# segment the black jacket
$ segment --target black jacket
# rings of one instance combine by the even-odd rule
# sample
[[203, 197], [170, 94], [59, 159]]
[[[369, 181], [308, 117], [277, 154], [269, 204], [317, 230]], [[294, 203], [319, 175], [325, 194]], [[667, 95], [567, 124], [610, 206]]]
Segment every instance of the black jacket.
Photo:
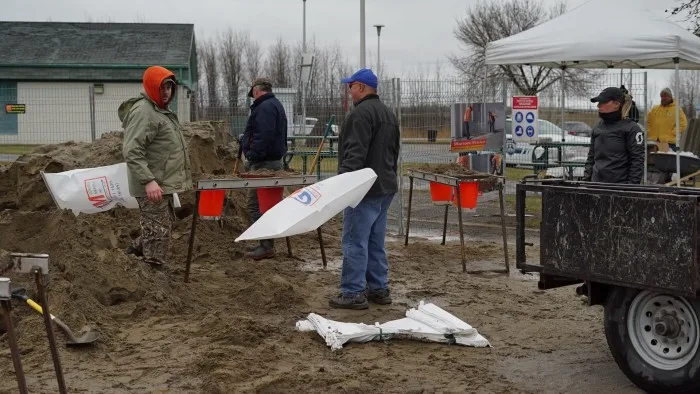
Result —
[[254, 162], [279, 160], [287, 153], [287, 119], [285, 111], [281, 103], [275, 97], [273, 93], [268, 93], [255, 100], [251, 107], [251, 113], [248, 119], [245, 131], [241, 141], [243, 152], [247, 160]]
[[398, 192], [397, 175], [397, 165], [400, 142], [400, 132], [397, 119], [391, 110], [382, 103], [377, 95], [368, 95], [357, 103], [344, 122], [339, 136], [338, 155], [338, 174], [372, 167], [378, 177], [367, 195], [372, 196], [391, 194]]
[[600, 122], [592, 130], [591, 143], [585, 167], [584, 181], [615, 183], [640, 184], [643, 178], [645, 149], [644, 144], [644, 135], [639, 125], [629, 118], [611, 123]]

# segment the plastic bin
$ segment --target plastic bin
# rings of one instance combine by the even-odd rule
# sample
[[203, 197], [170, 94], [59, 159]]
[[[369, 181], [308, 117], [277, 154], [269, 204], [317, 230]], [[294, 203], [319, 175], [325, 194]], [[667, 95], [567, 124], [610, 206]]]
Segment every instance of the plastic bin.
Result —
[[205, 190], [200, 192], [200, 197], [197, 209], [200, 216], [217, 217], [222, 215], [225, 195], [225, 190]]
[[431, 181], [429, 185], [431, 199], [433, 203], [444, 204], [448, 204], [453, 201], [454, 197], [454, 187], [447, 185]]
[[284, 187], [275, 187], [273, 188], [259, 188], [256, 190], [258, 198], [259, 211], [263, 214], [267, 211], [273, 207], [282, 200], [283, 193]]
[[[459, 188], [460, 186], [460, 204], [462, 208], [468, 208], [472, 209], [477, 207], [478, 197], [480, 195], [478, 182], [461, 182]], [[454, 201], [455, 205], [457, 204], [457, 201]], [[456, 192], [455, 195], [456, 198]]]

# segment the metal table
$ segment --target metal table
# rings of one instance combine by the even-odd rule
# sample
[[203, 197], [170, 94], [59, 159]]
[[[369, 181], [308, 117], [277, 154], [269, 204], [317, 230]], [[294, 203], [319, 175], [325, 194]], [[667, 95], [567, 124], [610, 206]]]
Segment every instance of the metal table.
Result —
[[[316, 176], [300, 175], [284, 177], [248, 178], [222, 179], [215, 179], [201, 180], [197, 181], [195, 196], [194, 209], [190, 234], [184, 281], [189, 283], [189, 278], [197, 224], [199, 217], [199, 204], [201, 191], [253, 189], [278, 187], [293, 186], [304, 186], [312, 184], [316, 182]], [[317, 231], [322, 257], [323, 267], [326, 268], [327, 264], [321, 229], [320, 225]], [[293, 257], [289, 237], [286, 237], [286, 241], [288, 250], [289, 257]]]
[[[459, 185], [463, 182], [481, 182], [488, 178], [484, 177], [456, 177], [416, 170], [409, 170], [408, 174], [410, 182], [405, 241], [404, 243], [407, 247], [409, 237], [412, 202], [414, 179], [438, 183], [455, 187], [457, 202], [461, 201], [460, 189]], [[505, 264], [505, 270], [495, 270], [490, 272], [499, 272], [510, 273], [510, 269], [507, 242], [505, 219], [504, 181], [505, 177], [489, 176], [490, 179], [498, 178], [497, 186], [499, 193], [500, 211], [503, 241]], [[460, 202], [457, 205], [462, 266], [463, 272], [467, 272], [462, 213], [462, 207]], [[447, 224], [449, 205], [445, 205], [442, 245], [445, 245]]]

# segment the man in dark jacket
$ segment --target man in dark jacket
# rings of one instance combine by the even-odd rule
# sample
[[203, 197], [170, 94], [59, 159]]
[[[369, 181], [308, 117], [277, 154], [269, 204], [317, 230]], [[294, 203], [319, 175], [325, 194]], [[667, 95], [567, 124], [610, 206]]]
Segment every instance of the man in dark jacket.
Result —
[[[246, 171], [265, 169], [274, 171], [282, 169], [282, 157], [287, 153], [287, 119], [285, 111], [282, 105], [272, 92], [272, 82], [265, 78], [258, 78], [252, 83], [248, 96], [254, 99], [245, 130], [240, 142], [246, 161]], [[260, 245], [246, 255], [256, 260], [275, 257], [274, 240], [261, 240]], [[261, 217], [256, 189], [248, 189], [248, 210], [253, 223]]]
[[329, 300], [329, 305], [334, 308], [355, 309], [368, 309], [368, 300], [378, 304], [388, 304], [392, 303], [388, 286], [388, 263], [384, 245], [388, 210], [394, 195], [398, 191], [397, 174], [397, 164], [399, 152], [400, 134], [397, 118], [380, 100], [376, 93], [377, 85], [377, 76], [369, 69], [361, 69], [350, 77], [342, 80], [348, 87], [354, 103], [354, 109], [345, 120], [339, 136], [338, 157], [338, 174], [370, 168], [377, 174], [377, 179], [361, 202], [354, 208], [348, 207], [344, 211], [342, 242], [343, 258], [340, 293]]
[[643, 132], [637, 123], [628, 118], [623, 119], [622, 108], [625, 103], [625, 94], [621, 89], [614, 87], [605, 88], [597, 97], [592, 98], [591, 102], [598, 103], [600, 121], [592, 131], [591, 142], [585, 168], [583, 181], [615, 183], [640, 184], [643, 178], [645, 149]]

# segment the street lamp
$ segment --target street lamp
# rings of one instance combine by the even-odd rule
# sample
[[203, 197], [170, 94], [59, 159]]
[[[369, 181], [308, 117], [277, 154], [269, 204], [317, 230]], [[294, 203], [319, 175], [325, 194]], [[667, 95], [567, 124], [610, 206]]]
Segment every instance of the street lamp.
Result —
[[360, 0], [360, 68], [366, 68], [366, 64], [365, 55], [366, 52], [365, 47], [365, 0]]
[[381, 65], [380, 48], [380, 39], [381, 29], [386, 25], [374, 25], [377, 31], [377, 79], [380, 80], [380, 69]]

